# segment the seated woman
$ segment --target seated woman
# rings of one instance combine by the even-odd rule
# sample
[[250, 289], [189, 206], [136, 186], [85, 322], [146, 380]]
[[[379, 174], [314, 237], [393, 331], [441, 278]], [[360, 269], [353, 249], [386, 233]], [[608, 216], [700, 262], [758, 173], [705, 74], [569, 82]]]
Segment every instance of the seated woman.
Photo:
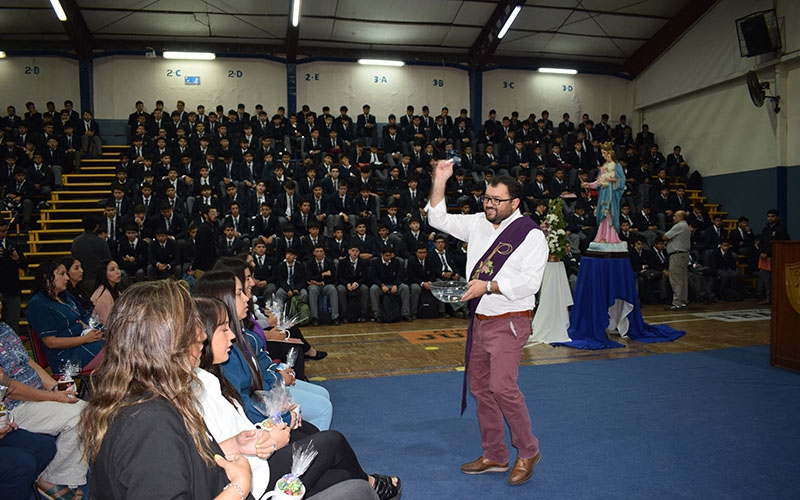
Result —
[[[221, 365], [228, 360], [236, 336], [231, 330], [227, 307], [221, 300], [212, 298], [195, 298], [195, 305], [207, 336], [196, 372], [201, 383], [195, 389], [202, 408], [203, 417], [210, 434], [217, 440], [223, 441], [256, 428], [248, 419], [243, 410], [241, 397], [222, 373]], [[320, 497], [324, 499], [328, 488], [347, 480], [353, 479], [362, 480], [362, 493], [348, 497], [354, 500], [375, 498], [375, 494], [369, 486], [373, 485], [381, 500], [398, 497], [402, 489], [399, 479], [380, 475], [368, 476], [362, 469], [350, 445], [343, 435], [335, 431], [324, 431], [300, 440], [299, 445], [313, 439], [313, 446], [319, 453], [301, 478], [309, 497], [321, 491]], [[257, 499], [266, 491], [274, 488], [276, 482], [291, 470], [292, 460], [288, 429], [284, 423], [267, 431], [259, 431], [262, 435], [255, 447], [257, 455], [246, 456], [253, 473], [252, 484], [253, 494]]]
[[[288, 386], [292, 386], [289, 392], [302, 409], [304, 420], [323, 430], [328, 430], [332, 417], [332, 406], [327, 390], [319, 386], [296, 380], [292, 368], [285, 369], [274, 363], [266, 350], [263, 339], [241, 325], [241, 321], [248, 316], [248, 301], [242, 281], [232, 273], [227, 271], [213, 271], [203, 276], [198, 282], [197, 291], [199, 296], [220, 298], [237, 316], [231, 318], [233, 332], [238, 333], [235, 353], [223, 367], [226, 376], [241, 395], [246, 413], [252, 422], [260, 422], [263, 418], [253, 405], [251, 398], [253, 391], [260, 389], [268, 390], [281, 380]], [[245, 273], [250, 272], [247, 267]]]
[[122, 281], [122, 273], [117, 263], [113, 260], [103, 260], [98, 268], [95, 281], [97, 287], [91, 297], [91, 301], [94, 306], [93, 314], [105, 325], [107, 322], [113, 304], [125, 287]]
[[90, 297], [85, 295], [80, 285], [84, 277], [84, 272], [81, 261], [71, 256], [65, 256], [58, 261], [65, 267], [69, 279], [67, 287], [67, 291], [72, 297], [75, 303], [87, 311], [91, 311], [93, 307]]
[[[5, 322], [0, 322], [0, 377], [8, 388], [5, 401], [7, 408], [12, 410], [16, 425], [34, 434], [27, 441], [35, 447], [26, 448], [28, 456], [27, 460], [36, 462], [35, 468], [42, 472], [35, 486], [46, 498], [69, 500], [81, 494], [77, 487], [86, 483], [87, 465], [82, 456], [83, 452], [77, 429], [85, 402], [77, 398], [74, 390], [58, 391], [58, 384], [42, 367], [29, 358], [27, 350], [13, 330]], [[57, 436], [55, 457], [46, 452], [50, 445], [39, 441], [38, 434]], [[31, 483], [27, 483], [24, 496], [15, 496], [6, 489], [7, 484], [3, 481], [1, 490], [3, 498], [27, 498], [31, 491]], [[23, 431], [15, 431], [2, 440], [9, 439], [8, 444], [17, 439], [24, 439]], [[0, 457], [8, 451], [0, 443]], [[10, 465], [16, 465], [13, 459]]]
[[249, 315], [243, 322], [246, 328], [253, 331], [258, 335], [264, 338], [268, 351], [273, 358], [285, 362], [288, 353], [292, 347], [297, 347], [300, 351], [295, 363], [295, 371], [298, 379], [307, 381], [304, 369], [305, 359], [320, 360], [327, 357], [327, 352], [315, 349], [305, 338], [299, 326], [295, 325], [288, 329], [288, 340], [285, 332], [275, 328], [277, 324], [277, 318], [272, 311], [261, 309], [255, 302], [253, 296], [253, 290], [255, 286], [253, 256], [248, 253], [242, 258], [226, 258], [219, 260], [215, 268], [229, 270], [241, 278], [246, 266], [251, 279], [243, 281], [249, 302]]
[[30, 498], [34, 482], [55, 455], [56, 449], [54, 439], [50, 436], [34, 433], [23, 429], [19, 429], [16, 423], [4, 426], [0, 423], [0, 482], [3, 486], [3, 493], [5, 498], [16, 499], [25, 499]]
[[72, 296], [66, 292], [69, 280], [65, 266], [57, 262], [48, 262], [40, 265], [37, 271], [34, 289], [35, 293], [29, 301], [26, 310], [26, 316], [30, 326], [42, 340], [47, 360], [54, 372], [60, 372], [67, 362], [76, 363], [82, 368], [90, 364], [100, 352], [104, 345], [103, 332], [89, 329], [89, 314], [73, 300]]
[[223, 447], [207, 434], [197, 400], [191, 387], [198, 382], [193, 367], [198, 363], [205, 335], [196, 318], [196, 313], [187, 288], [179, 282], [160, 280], [134, 284], [115, 304], [107, 324], [108, 338], [106, 353], [93, 378], [93, 396], [84, 413], [80, 433], [93, 466], [89, 487], [90, 497], [113, 500], [132, 499], [189, 498], [224, 500], [240, 500], [247, 497], [251, 488], [251, 470], [240, 451], [255, 453], [255, 432], [242, 436], [241, 451], [235, 439]]

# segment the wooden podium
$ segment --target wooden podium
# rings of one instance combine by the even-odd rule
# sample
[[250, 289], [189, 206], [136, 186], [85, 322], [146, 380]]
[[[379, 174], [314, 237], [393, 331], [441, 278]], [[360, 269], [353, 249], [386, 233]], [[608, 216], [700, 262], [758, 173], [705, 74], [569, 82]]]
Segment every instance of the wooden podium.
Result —
[[[771, 338], [770, 361], [772, 365], [795, 370], [800, 370], [800, 314], [792, 306], [787, 290], [787, 276], [790, 276], [790, 283], [800, 284], [799, 273], [786, 266], [800, 266], [800, 241], [782, 241], [773, 243], [772, 254], [772, 287]], [[793, 281], [790, 275], [798, 276]]]

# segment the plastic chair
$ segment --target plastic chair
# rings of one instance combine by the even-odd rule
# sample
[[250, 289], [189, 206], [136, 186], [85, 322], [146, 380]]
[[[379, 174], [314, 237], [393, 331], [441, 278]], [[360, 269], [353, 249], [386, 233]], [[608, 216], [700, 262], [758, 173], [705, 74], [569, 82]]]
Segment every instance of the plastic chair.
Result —
[[[46, 357], [44, 345], [41, 339], [32, 327], [29, 326], [30, 340], [33, 351], [35, 361], [44, 369], [51, 368]], [[88, 394], [92, 370], [83, 369], [82, 371], [73, 377], [77, 381], [81, 381], [78, 385], [78, 397], [82, 399]]]

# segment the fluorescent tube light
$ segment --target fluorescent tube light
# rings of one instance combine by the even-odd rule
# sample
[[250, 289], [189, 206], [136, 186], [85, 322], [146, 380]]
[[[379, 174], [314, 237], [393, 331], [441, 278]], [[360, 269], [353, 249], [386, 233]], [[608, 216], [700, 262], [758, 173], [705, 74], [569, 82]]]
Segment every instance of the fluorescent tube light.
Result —
[[568, 74], [572, 75], [577, 74], [577, 70], [573, 69], [555, 68], [549, 68], [543, 67], [538, 69], [538, 72], [545, 73]]
[[302, 0], [293, 0], [292, 11], [292, 15], [291, 22], [293, 27], [298, 27], [299, 23], [301, 6]]
[[510, 28], [516, 18], [521, 10], [523, 6], [519, 5], [514, 8], [509, 17], [497, 35], [499, 39], [502, 39]]
[[402, 61], [391, 60], [369, 59], [359, 59], [357, 63], [364, 65], [392, 66], [401, 67], [406, 64]]
[[6, 52], [4, 51], [0, 51], [0, 59], [6, 58], [7, 56]]
[[206, 52], [192, 52], [170, 51], [164, 51], [162, 55], [164, 59], [173, 59], [196, 60], [213, 60], [217, 57], [214, 53]]
[[67, 16], [62, 6], [61, 5], [59, 0], [50, 0], [53, 9], [59, 20], [63, 22], [67, 20]]

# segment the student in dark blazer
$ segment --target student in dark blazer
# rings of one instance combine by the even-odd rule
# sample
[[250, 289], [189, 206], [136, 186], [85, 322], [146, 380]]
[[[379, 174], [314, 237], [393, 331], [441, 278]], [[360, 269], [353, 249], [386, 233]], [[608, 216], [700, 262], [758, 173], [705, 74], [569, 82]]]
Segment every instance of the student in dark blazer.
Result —
[[259, 214], [253, 220], [252, 241], [260, 240], [266, 245], [267, 249], [274, 249], [275, 241], [281, 233], [278, 223], [278, 218], [272, 214], [272, 208], [269, 202], [263, 202], [259, 208]]
[[410, 290], [410, 303], [412, 318], [418, 313], [420, 293], [424, 290], [430, 291], [430, 283], [437, 280], [437, 275], [433, 261], [428, 255], [427, 244], [424, 242], [419, 242], [415, 251], [415, 255], [407, 260], [406, 268], [407, 280]]
[[222, 230], [223, 234], [219, 238], [217, 246], [217, 257], [236, 257], [248, 251], [241, 237], [237, 236], [233, 224], [229, 222], [223, 223]]
[[308, 293], [306, 289], [307, 278], [303, 264], [297, 260], [297, 254], [294, 248], [288, 247], [283, 255], [286, 259], [277, 266], [276, 297], [285, 304], [295, 296], [299, 296], [304, 302], [308, 302]]
[[301, 237], [295, 234], [295, 227], [288, 225], [282, 230], [283, 236], [276, 241], [276, 256], [280, 257], [285, 254], [287, 250], [291, 249], [293, 251], [296, 258], [302, 256], [302, 242]]
[[347, 300], [360, 300], [361, 314], [358, 319], [358, 322], [366, 322], [368, 316], [369, 290], [370, 280], [369, 275], [370, 263], [360, 258], [360, 251], [358, 245], [354, 244], [350, 244], [347, 249], [347, 257], [339, 258], [337, 270], [337, 292], [340, 311], [347, 311]]
[[120, 268], [124, 270], [128, 276], [135, 277], [136, 281], [140, 282], [144, 280], [148, 262], [149, 251], [147, 243], [138, 236], [138, 227], [134, 224], [128, 224], [125, 228], [125, 237], [118, 244], [116, 256]]
[[149, 244], [148, 269], [148, 277], [150, 280], [163, 279], [171, 276], [180, 277], [178, 275], [180, 268], [180, 255], [177, 244], [174, 240], [169, 239], [165, 228], [159, 226], [155, 231], [155, 239]]
[[410, 310], [410, 291], [408, 286], [405, 282], [405, 274], [402, 263], [394, 257], [394, 249], [390, 244], [383, 248], [381, 256], [372, 262], [370, 277], [371, 277], [370, 298], [374, 321], [378, 322], [382, 321], [381, 297], [386, 294], [397, 294], [401, 301], [401, 315], [405, 321], [412, 321]]
[[318, 244], [313, 247], [311, 256], [305, 261], [306, 271], [306, 287], [308, 292], [309, 306], [311, 314], [311, 323], [313, 327], [319, 325], [319, 306], [318, 301], [321, 294], [326, 296], [331, 309], [331, 319], [334, 326], [339, 325], [339, 305], [337, 289], [336, 268], [332, 259], [325, 256], [325, 248], [323, 244]]
[[253, 277], [256, 283], [253, 294], [259, 297], [271, 297], [276, 291], [277, 271], [277, 267], [274, 254], [272, 255], [267, 254], [267, 247], [263, 241], [256, 240], [253, 245]]

